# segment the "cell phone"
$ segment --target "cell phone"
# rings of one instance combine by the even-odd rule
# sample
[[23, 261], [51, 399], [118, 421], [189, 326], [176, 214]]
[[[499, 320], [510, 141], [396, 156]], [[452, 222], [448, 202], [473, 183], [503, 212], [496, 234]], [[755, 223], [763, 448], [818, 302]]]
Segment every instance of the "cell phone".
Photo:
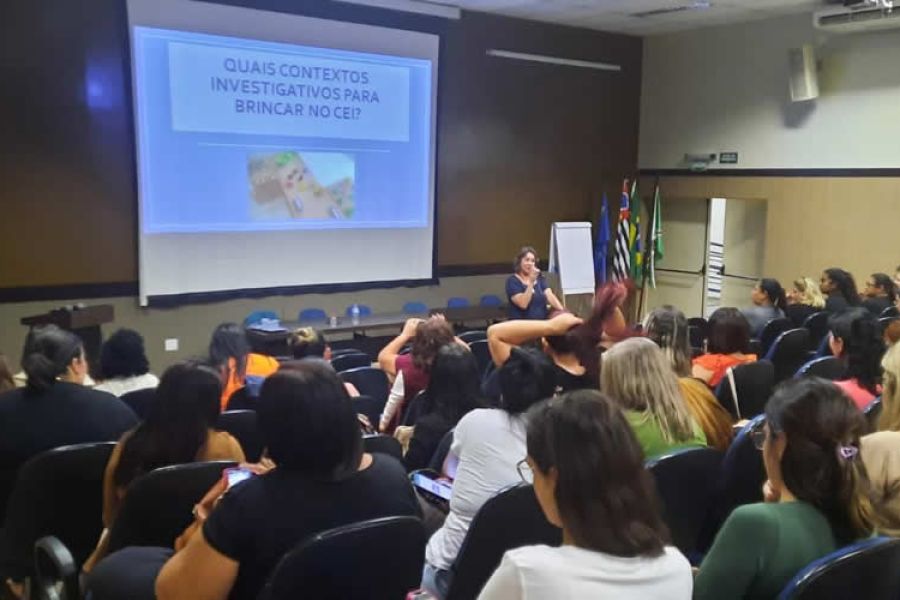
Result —
[[224, 469], [223, 474], [226, 480], [227, 485], [227, 489], [231, 489], [235, 485], [252, 477], [256, 474], [247, 469], [237, 467], [235, 468], [230, 468]]
[[426, 473], [417, 472], [412, 475], [412, 482], [415, 487], [444, 501], [449, 502], [452, 494], [452, 484], [446, 480], [433, 478]]

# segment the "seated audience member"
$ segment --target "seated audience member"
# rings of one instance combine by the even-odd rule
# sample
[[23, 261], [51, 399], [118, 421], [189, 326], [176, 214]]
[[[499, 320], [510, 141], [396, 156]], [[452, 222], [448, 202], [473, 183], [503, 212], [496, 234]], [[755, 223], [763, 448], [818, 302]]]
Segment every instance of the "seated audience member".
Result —
[[[378, 363], [388, 376], [394, 379], [393, 386], [378, 426], [380, 431], [391, 433], [398, 424], [403, 413], [403, 409], [428, 383], [431, 366], [438, 351], [441, 347], [454, 341], [455, 335], [451, 325], [440, 315], [434, 315], [425, 320], [413, 318], [407, 320], [400, 335], [386, 345], [378, 355]], [[407, 343], [411, 344], [410, 352], [406, 354], [399, 354]]]
[[215, 329], [209, 347], [210, 363], [221, 371], [224, 383], [220, 404], [221, 409], [225, 410], [232, 394], [238, 389], [244, 386], [248, 376], [264, 378], [276, 372], [279, 367], [279, 362], [272, 357], [251, 352], [244, 329], [236, 323], [222, 323]]
[[864, 299], [862, 303], [863, 307], [872, 312], [875, 317], [879, 317], [884, 310], [895, 305], [897, 301], [897, 287], [893, 280], [889, 275], [882, 273], [876, 273], [871, 275], [867, 281], [863, 294]]
[[89, 442], [114, 441], [137, 424], [138, 420], [130, 408], [111, 394], [94, 390], [83, 385], [87, 369], [82, 342], [77, 336], [52, 325], [34, 329], [21, 363], [27, 378], [27, 386], [8, 391], [0, 395], [0, 510], [4, 507], [17, 471], [22, 464], [38, 453], [61, 446]]
[[13, 374], [5, 355], [0, 354], [0, 393], [16, 388], [14, 380]]
[[[88, 584], [95, 600], [112, 598], [145, 599], [231, 598], [236, 600], [255, 599], [280, 558], [305, 539], [320, 532], [356, 522], [388, 516], [420, 516], [418, 502], [401, 464], [387, 455], [364, 453], [353, 405], [335, 373], [322, 361], [304, 361], [267, 378], [262, 387], [258, 412], [261, 432], [270, 457], [278, 467], [240, 483], [225, 492], [203, 523], [180, 550], [166, 562], [156, 577], [156, 570], [170, 553], [156, 548], [128, 548], [111, 555], [97, 565]], [[205, 509], [197, 514], [202, 521]]]
[[883, 335], [883, 340], [886, 346], [894, 346], [900, 339], [900, 320], [893, 320], [884, 328]]
[[884, 350], [884, 345], [880, 334], [877, 320], [871, 313], [860, 307], [848, 309], [829, 318], [830, 337], [829, 342], [832, 354], [842, 360], [846, 366], [845, 379], [833, 382], [863, 410], [880, 392], [881, 369], [880, 364]]
[[822, 274], [820, 280], [820, 289], [826, 298], [825, 310], [832, 313], [839, 312], [847, 308], [860, 305], [860, 300], [856, 285], [852, 275], [843, 269], [835, 268], [828, 268]]
[[545, 355], [534, 349], [513, 348], [509, 358], [498, 371], [502, 394], [500, 408], [473, 409], [461, 419], [454, 430], [454, 438], [447, 461], [447, 472], [454, 480], [448, 515], [442, 527], [435, 532], [428, 542], [422, 584], [423, 588], [440, 599], [444, 597], [450, 584], [451, 568], [473, 518], [484, 503], [498, 492], [520, 480], [516, 465], [526, 453], [524, 413], [534, 404], [553, 395], [555, 384], [553, 365]]
[[761, 449], [768, 479], [765, 486], [765, 502], [741, 506], [735, 509], [727, 519], [702, 563], [694, 584], [694, 600], [714, 600], [737, 598], [775, 598], [793, 576], [811, 562], [845, 545], [870, 536], [875, 528], [875, 512], [868, 496], [868, 477], [859, 453], [860, 437], [866, 427], [863, 415], [848, 403], [832, 384], [817, 378], [792, 379], [781, 385], [767, 404], [764, 427], [754, 434], [757, 447]]
[[819, 288], [819, 284], [807, 276], [794, 280], [792, 289], [787, 295], [788, 304], [785, 308], [785, 316], [790, 319], [795, 327], [802, 327], [806, 319], [817, 312], [824, 310], [825, 306], [825, 300]]
[[704, 434], [690, 413], [681, 394], [675, 374], [662, 351], [652, 340], [645, 338], [631, 338], [617, 344], [602, 355], [601, 372], [601, 389], [622, 408], [646, 456], [652, 458], [674, 449], [695, 446], [704, 446], [708, 443]]
[[882, 406], [877, 425], [877, 432], [862, 437], [861, 454], [872, 484], [873, 501], [881, 507], [893, 530], [893, 536], [900, 532], [900, 345], [895, 345], [888, 350], [882, 362], [884, 387], [882, 395]]
[[709, 318], [709, 335], [706, 354], [694, 358], [692, 370], [693, 376], [705, 382], [713, 390], [726, 375], [728, 369], [738, 365], [757, 361], [757, 355], [748, 353], [750, 338], [750, 328], [746, 319], [736, 308], [718, 308]]
[[748, 321], [750, 328], [750, 338], [758, 338], [766, 324], [771, 320], [785, 317], [784, 309], [787, 305], [785, 291], [777, 280], [769, 278], [762, 278], [751, 292], [752, 307], [744, 309], [741, 312]]
[[480, 375], [476, 359], [470, 351], [458, 344], [447, 344], [439, 350], [432, 367], [428, 385], [420, 399], [422, 403], [413, 422], [412, 432], [404, 458], [406, 469], [410, 471], [426, 467], [430, 461], [445, 434], [456, 426], [460, 419], [472, 410], [483, 405], [480, 393]]
[[103, 516], [104, 530], [97, 548], [82, 570], [89, 572], [106, 553], [107, 531], [117, 515], [129, 484], [141, 475], [165, 466], [194, 462], [222, 460], [243, 462], [245, 457], [239, 442], [228, 433], [214, 430], [219, 411], [222, 383], [215, 369], [195, 363], [185, 362], [174, 365], [164, 372], [156, 393], [156, 400], [146, 418], [137, 428], [124, 434], [113, 451], [104, 473], [103, 494]]
[[900, 289], [900, 265], [897, 265], [899, 266], [895, 269], [894, 280], [895, 285], [899, 291]]
[[159, 384], [159, 379], [149, 371], [149, 362], [145, 354], [144, 341], [139, 333], [130, 329], [119, 329], [108, 338], [102, 345], [100, 358], [100, 369], [102, 381], [96, 385], [95, 389], [108, 392], [118, 397], [126, 393], [143, 389], [154, 388]]
[[[311, 359], [313, 358], [325, 360], [330, 362], [332, 355], [332, 351], [323, 334], [314, 328], [310, 327], [303, 327], [295, 330], [288, 336], [288, 345], [295, 360]], [[358, 389], [351, 383], [345, 381], [344, 385], [351, 397], [356, 397], [360, 395]]]
[[[548, 320], [516, 320], [499, 323], [489, 327], [487, 334], [491, 357], [496, 366], [502, 366], [509, 357], [512, 348], [534, 340], [540, 340], [543, 350], [553, 362], [557, 381], [556, 392], [560, 393], [580, 389], [596, 389], [598, 385], [598, 347], [609, 322], [615, 318], [617, 311], [627, 292], [625, 286], [609, 285], [599, 289], [587, 322], [567, 312], [559, 312]], [[622, 331], [616, 329], [613, 334], [621, 335]]]
[[596, 391], [573, 391], [531, 408], [527, 418], [527, 458], [520, 462], [520, 472], [526, 481], [533, 484], [537, 499], [548, 521], [563, 530], [563, 546], [526, 546], [506, 552], [501, 563], [481, 592], [479, 600], [556, 600], [566, 598], [605, 598], [628, 599], [659, 598], [690, 600], [693, 582], [689, 561], [675, 548], [667, 543], [669, 536], [658, 507], [652, 478], [644, 466], [644, 455], [628, 423], [613, 402]]
[[686, 318], [682, 312], [671, 306], [663, 306], [652, 311], [645, 320], [643, 327], [644, 333], [660, 347], [678, 378], [679, 389], [687, 407], [694, 419], [703, 431], [709, 445], [721, 451], [726, 451], [734, 436], [732, 417], [718, 401], [704, 382], [694, 378], [691, 374], [691, 351]]

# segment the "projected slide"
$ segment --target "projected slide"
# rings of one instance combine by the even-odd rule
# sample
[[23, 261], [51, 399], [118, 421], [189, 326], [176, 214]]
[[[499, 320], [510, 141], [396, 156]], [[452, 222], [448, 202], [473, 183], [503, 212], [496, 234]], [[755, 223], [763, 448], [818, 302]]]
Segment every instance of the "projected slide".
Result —
[[288, 44], [136, 26], [133, 35], [143, 234], [335, 229], [414, 228], [430, 227], [432, 64], [430, 60]]

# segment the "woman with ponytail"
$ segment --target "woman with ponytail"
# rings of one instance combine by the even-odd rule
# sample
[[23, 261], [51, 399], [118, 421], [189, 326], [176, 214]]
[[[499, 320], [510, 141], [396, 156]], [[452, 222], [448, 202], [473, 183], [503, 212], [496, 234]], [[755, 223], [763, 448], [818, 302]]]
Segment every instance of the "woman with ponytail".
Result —
[[769, 278], [762, 278], [752, 290], [751, 295], [752, 306], [741, 311], [750, 324], [750, 334], [752, 338], [758, 338], [766, 324], [773, 319], [785, 317], [785, 310], [787, 306], [786, 292], [777, 280]]
[[797, 572], [811, 562], [857, 540], [871, 536], [883, 521], [871, 503], [867, 471], [859, 454], [860, 437], [866, 430], [865, 418], [830, 382], [816, 378], [788, 380], [778, 388], [766, 407], [764, 424], [752, 434], [756, 447], [761, 449], [768, 479], [764, 487], [765, 502], [738, 507], [727, 519], [702, 563], [694, 585], [694, 600], [730, 598], [758, 599], [775, 597]]
[[111, 394], [94, 390], [82, 385], [88, 369], [81, 340], [77, 336], [52, 325], [32, 331], [22, 359], [22, 367], [27, 377], [26, 387], [13, 390], [0, 395], [0, 509], [2, 509], [18, 468], [31, 457], [45, 450], [61, 446], [86, 442], [115, 441], [125, 431], [137, 424], [137, 418], [127, 406]]
[[885, 348], [876, 317], [864, 308], [855, 307], [845, 310], [830, 317], [829, 322], [830, 337], [829, 342], [832, 353], [843, 361], [846, 367], [845, 379], [834, 382], [860, 409], [864, 409], [881, 391], [881, 368], [880, 364]]

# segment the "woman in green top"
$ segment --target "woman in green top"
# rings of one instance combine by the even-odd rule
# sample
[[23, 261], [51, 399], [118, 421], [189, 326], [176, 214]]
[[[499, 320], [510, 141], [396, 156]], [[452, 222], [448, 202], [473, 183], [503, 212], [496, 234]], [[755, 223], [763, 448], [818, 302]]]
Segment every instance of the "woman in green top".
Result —
[[682, 397], [676, 376], [662, 350], [651, 339], [636, 337], [619, 342], [602, 355], [601, 366], [601, 389], [622, 407], [647, 459], [681, 448], [693, 446], [705, 446], [707, 442], [705, 436], [691, 415]]
[[701, 566], [695, 582], [693, 599], [770, 599], [776, 597], [795, 574], [811, 562], [843, 546], [873, 533], [877, 517], [868, 495], [868, 477], [859, 453], [860, 435], [867, 431], [863, 414], [830, 382], [815, 377], [788, 381], [779, 387], [766, 406], [764, 425], [753, 433], [755, 445], [762, 450], [768, 480], [764, 487], [765, 502], [738, 507], [727, 519]]

